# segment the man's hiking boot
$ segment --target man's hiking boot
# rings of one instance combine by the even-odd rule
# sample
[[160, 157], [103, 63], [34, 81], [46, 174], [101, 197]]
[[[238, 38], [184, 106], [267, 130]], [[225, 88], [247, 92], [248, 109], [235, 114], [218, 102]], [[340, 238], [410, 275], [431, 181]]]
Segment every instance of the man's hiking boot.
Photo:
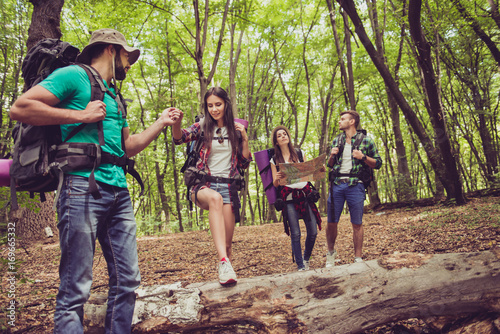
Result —
[[233, 268], [228, 258], [223, 258], [219, 264], [218, 268], [219, 280], [220, 284], [223, 285], [227, 285], [236, 284], [237, 280], [237, 278]]
[[335, 260], [337, 253], [334, 249], [333, 253], [327, 252], [326, 259], [326, 263], [325, 268], [335, 267]]
[[304, 260], [303, 263], [304, 261], [304, 266], [305, 270], [309, 270], [310, 266], [310, 260]]

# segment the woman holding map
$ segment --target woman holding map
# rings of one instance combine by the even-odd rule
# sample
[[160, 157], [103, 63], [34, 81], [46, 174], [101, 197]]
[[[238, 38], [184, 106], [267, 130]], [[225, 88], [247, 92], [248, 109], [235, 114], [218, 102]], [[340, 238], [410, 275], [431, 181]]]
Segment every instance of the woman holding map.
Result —
[[[309, 262], [316, 239], [317, 233], [317, 224], [321, 230], [321, 219], [315, 203], [319, 197], [318, 193], [309, 182], [296, 182], [291, 184], [287, 184], [287, 176], [283, 171], [279, 171], [279, 163], [303, 163], [304, 159], [303, 152], [299, 149], [295, 149], [290, 139], [290, 131], [284, 126], [277, 126], [272, 133], [272, 138], [274, 149], [274, 155], [270, 161], [273, 178], [273, 184], [278, 190], [278, 199], [275, 205], [279, 210], [282, 203], [282, 212], [285, 228], [285, 232], [291, 236], [292, 253], [296, 263], [298, 271], [309, 270]], [[307, 236], [306, 237], [304, 254], [302, 257], [301, 240], [301, 233], [299, 223], [299, 219], [303, 219], [306, 227]]]

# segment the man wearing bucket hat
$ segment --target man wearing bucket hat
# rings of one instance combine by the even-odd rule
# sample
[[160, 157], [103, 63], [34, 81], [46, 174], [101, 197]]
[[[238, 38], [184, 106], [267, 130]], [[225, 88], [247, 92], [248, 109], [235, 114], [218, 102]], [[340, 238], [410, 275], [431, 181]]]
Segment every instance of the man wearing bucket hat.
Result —
[[[135, 301], [135, 290], [140, 284], [136, 239], [136, 225], [124, 171], [119, 165], [102, 163], [95, 171], [95, 176], [102, 198], [96, 200], [89, 192], [89, 170], [79, 170], [65, 173], [62, 188], [57, 202], [61, 253], [60, 268], [60, 284], [54, 319], [54, 333], [83, 333], [83, 306], [90, 296], [93, 258], [97, 237], [108, 265], [109, 287], [105, 325], [106, 333], [130, 333]], [[176, 108], [167, 108], [153, 124], [141, 133], [130, 135], [127, 122], [115, 97], [117, 92], [111, 81], [124, 80], [127, 72], [140, 56], [139, 49], [129, 46], [123, 34], [113, 29], [100, 29], [93, 33], [89, 43], [81, 52], [77, 61], [90, 65], [98, 72], [108, 90], [103, 99], [89, 102], [91, 93], [89, 77], [83, 68], [77, 65], [71, 65], [56, 70], [46, 79], [23, 94], [12, 107], [10, 112], [11, 118], [31, 125], [60, 125], [63, 138], [79, 123], [89, 123], [71, 139], [75, 142], [97, 142], [96, 122], [103, 121], [104, 145], [101, 150], [121, 157], [125, 153], [130, 157], [140, 152], [155, 139], [164, 127], [173, 124], [178, 114]]]

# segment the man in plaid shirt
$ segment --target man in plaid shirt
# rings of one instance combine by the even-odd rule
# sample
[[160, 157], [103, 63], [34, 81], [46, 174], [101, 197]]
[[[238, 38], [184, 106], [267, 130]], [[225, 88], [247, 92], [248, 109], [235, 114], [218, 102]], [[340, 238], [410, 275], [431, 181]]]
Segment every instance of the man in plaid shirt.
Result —
[[382, 164], [382, 160], [372, 139], [365, 135], [358, 147], [354, 147], [357, 136], [362, 136], [362, 132], [357, 131], [360, 119], [359, 114], [355, 111], [350, 110], [342, 112], [339, 122], [339, 130], [345, 131], [333, 140], [328, 166], [332, 169], [333, 177], [328, 200], [328, 221], [326, 232], [328, 250], [326, 258], [326, 268], [334, 266], [337, 253], [334, 248], [338, 230], [338, 224], [345, 202], [348, 204], [353, 231], [354, 253], [354, 262], [362, 262], [363, 227], [362, 220], [365, 195], [365, 188], [359, 177], [359, 173], [364, 168], [372, 168], [379, 169]]

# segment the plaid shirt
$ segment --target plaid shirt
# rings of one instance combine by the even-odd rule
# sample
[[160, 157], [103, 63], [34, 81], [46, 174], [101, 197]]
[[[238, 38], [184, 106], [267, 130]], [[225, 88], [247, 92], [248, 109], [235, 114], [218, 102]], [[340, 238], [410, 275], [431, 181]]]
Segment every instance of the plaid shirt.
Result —
[[[382, 160], [372, 138], [365, 136], [360, 144], [358, 149], [368, 157], [374, 158], [376, 160], [376, 164], [375, 169], [380, 169], [382, 165]], [[363, 161], [353, 158], [352, 159], [352, 166], [351, 173], [354, 174], [358, 173], [365, 164]], [[344, 131], [343, 133], [333, 139], [332, 147], [340, 146], [342, 144], [345, 148], [346, 136]], [[342, 162], [342, 155], [339, 151], [337, 163], [333, 166], [332, 171], [335, 173], [339, 173]], [[357, 184], [359, 180], [356, 176], [349, 177], [348, 185], [352, 186]], [[351, 145], [355, 143], [357, 137], [361, 132], [357, 132], [351, 139]], [[334, 180], [333, 184], [340, 185], [340, 178], [338, 175]], [[353, 145], [350, 150], [354, 150]], [[371, 167], [365, 166], [369, 169]]]
[[[241, 152], [241, 147], [236, 150], [236, 154], [232, 152], [231, 159], [231, 163], [229, 175], [230, 179], [239, 173], [238, 168], [243, 169], [247, 169], [252, 159], [251, 153], [248, 159], [243, 156]], [[174, 143], [177, 145], [200, 139], [202, 131], [200, 123], [196, 122], [186, 129], [182, 129], [182, 135], [180, 139], [174, 139]], [[196, 166], [199, 170], [204, 170], [209, 175], [211, 175], [208, 165], [208, 159], [210, 155], [210, 148], [203, 143], [201, 147], [198, 160]], [[191, 193], [196, 191], [205, 187], [210, 187], [210, 183], [196, 185], [191, 189]], [[231, 200], [231, 205], [232, 204], [232, 197]]]

